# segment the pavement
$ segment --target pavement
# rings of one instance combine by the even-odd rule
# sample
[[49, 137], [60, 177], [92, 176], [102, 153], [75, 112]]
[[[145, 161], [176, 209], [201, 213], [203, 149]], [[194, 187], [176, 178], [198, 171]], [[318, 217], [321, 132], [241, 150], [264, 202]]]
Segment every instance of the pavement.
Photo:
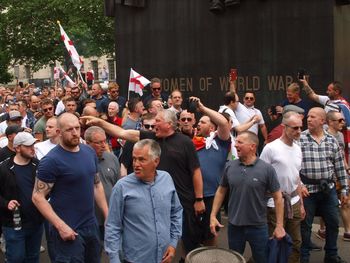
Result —
[[[344, 232], [344, 228], [340, 227], [339, 235], [338, 240], [338, 252], [341, 257], [346, 260], [350, 263], [350, 241], [342, 241], [342, 236]], [[227, 218], [223, 217], [224, 228], [220, 230], [218, 241], [218, 247], [223, 248], [228, 248], [227, 235]], [[324, 251], [322, 250], [320, 251], [315, 251], [311, 252], [310, 263], [323, 263]], [[323, 241], [316, 237], [316, 233], [319, 228], [319, 224], [313, 224], [313, 230], [312, 239], [317, 245], [324, 246], [324, 241]], [[45, 252], [41, 253], [40, 258], [40, 263], [50, 263], [48, 256], [47, 249]], [[247, 243], [245, 254], [243, 255], [247, 262], [251, 255], [250, 249]], [[104, 252], [101, 257], [101, 263], [107, 263], [109, 262], [108, 258]], [[4, 256], [2, 252], [0, 252], [0, 263], [4, 262]], [[178, 252], [173, 262], [174, 263], [179, 261], [179, 254]], [[43, 236], [43, 240], [42, 244], [46, 249], [46, 243]]]

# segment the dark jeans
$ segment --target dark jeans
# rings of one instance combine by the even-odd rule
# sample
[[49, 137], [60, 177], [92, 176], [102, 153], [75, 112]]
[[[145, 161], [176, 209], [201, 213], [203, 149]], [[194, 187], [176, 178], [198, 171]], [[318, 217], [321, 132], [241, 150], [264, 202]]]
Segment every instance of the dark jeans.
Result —
[[252, 251], [252, 255], [255, 263], [267, 263], [267, 254], [268, 232], [268, 225], [258, 226], [235, 226], [229, 223], [228, 228], [228, 238], [229, 248], [243, 255], [245, 248], [246, 242], [248, 242], [250, 246]]
[[320, 192], [316, 193], [312, 193], [309, 197], [304, 198], [304, 206], [306, 213], [306, 217], [301, 223], [302, 246], [301, 247], [301, 259], [308, 259], [310, 255], [310, 240], [312, 225], [314, 218], [316, 210], [317, 210], [319, 215], [324, 219], [326, 228], [326, 240], [324, 248], [326, 256], [332, 257], [337, 255], [337, 240], [339, 228], [339, 204], [338, 199], [336, 193], [335, 186], [328, 195]]
[[3, 227], [3, 231], [4, 237], [6, 241], [6, 256], [7, 262], [12, 263], [24, 263], [22, 262], [31, 263], [39, 263], [40, 251], [41, 242], [43, 231], [43, 225], [39, 225], [34, 227], [23, 228], [20, 230], [15, 230], [9, 227]]
[[71, 241], [63, 241], [60, 236], [58, 232], [55, 228], [51, 227], [50, 230], [50, 239], [52, 243], [54, 250], [55, 259], [53, 263], [100, 263], [100, 254], [101, 248], [99, 236], [99, 230], [97, 224], [75, 230], [78, 234], [75, 240]]

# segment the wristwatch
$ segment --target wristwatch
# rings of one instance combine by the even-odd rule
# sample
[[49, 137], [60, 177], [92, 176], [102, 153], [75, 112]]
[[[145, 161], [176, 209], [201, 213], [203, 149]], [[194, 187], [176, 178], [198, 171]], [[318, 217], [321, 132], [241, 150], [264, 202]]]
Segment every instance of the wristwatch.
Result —
[[196, 203], [197, 202], [199, 202], [203, 201], [203, 198], [195, 198]]

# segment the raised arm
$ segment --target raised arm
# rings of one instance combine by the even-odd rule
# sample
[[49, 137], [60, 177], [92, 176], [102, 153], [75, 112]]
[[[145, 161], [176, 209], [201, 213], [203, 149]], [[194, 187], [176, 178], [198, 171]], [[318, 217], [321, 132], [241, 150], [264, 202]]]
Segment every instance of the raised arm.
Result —
[[106, 133], [114, 137], [117, 137], [126, 140], [134, 142], [137, 142], [140, 138], [140, 131], [136, 130], [126, 130], [118, 126], [105, 121], [99, 118], [94, 117], [90, 116], [84, 116], [79, 118], [83, 121], [86, 121], [87, 126], [95, 125], [100, 127], [105, 130]]
[[198, 110], [210, 118], [211, 121], [217, 125], [217, 133], [218, 137], [222, 140], [228, 140], [230, 137], [230, 126], [228, 122], [224, 116], [220, 113], [207, 107], [201, 102], [199, 98], [195, 97], [191, 97], [190, 99], [192, 99], [198, 102]]
[[308, 97], [310, 99], [318, 103], [319, 103], [319, 95], [315, 93], [313, 89], [311, 88], [306, 79], [304, 75], [304, 78], [300, 80], [302, 82], [303, 86], [303, 90]]

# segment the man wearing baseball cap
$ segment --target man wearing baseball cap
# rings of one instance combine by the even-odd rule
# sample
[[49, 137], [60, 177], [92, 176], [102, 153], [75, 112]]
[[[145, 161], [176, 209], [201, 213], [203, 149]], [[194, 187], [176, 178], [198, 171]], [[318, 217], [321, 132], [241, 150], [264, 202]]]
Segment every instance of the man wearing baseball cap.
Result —
[[[18, 132], [13, 141], [13, 146], [17, 154], [7, 159], [0, 164], [0, 213], [4, 235], [6, 243], [6, 257], [8, 262], [39, 262], [40, 247], [43, 230], [43, 218], [32, 202], [31, 199], [38, 162], [34, 157], [34, 144], [37, 140], [30, 133], [24, 132]], [[15, 229], [13, 221], [13, 213], [16, 208], [20, 210], [21, 226]]]

